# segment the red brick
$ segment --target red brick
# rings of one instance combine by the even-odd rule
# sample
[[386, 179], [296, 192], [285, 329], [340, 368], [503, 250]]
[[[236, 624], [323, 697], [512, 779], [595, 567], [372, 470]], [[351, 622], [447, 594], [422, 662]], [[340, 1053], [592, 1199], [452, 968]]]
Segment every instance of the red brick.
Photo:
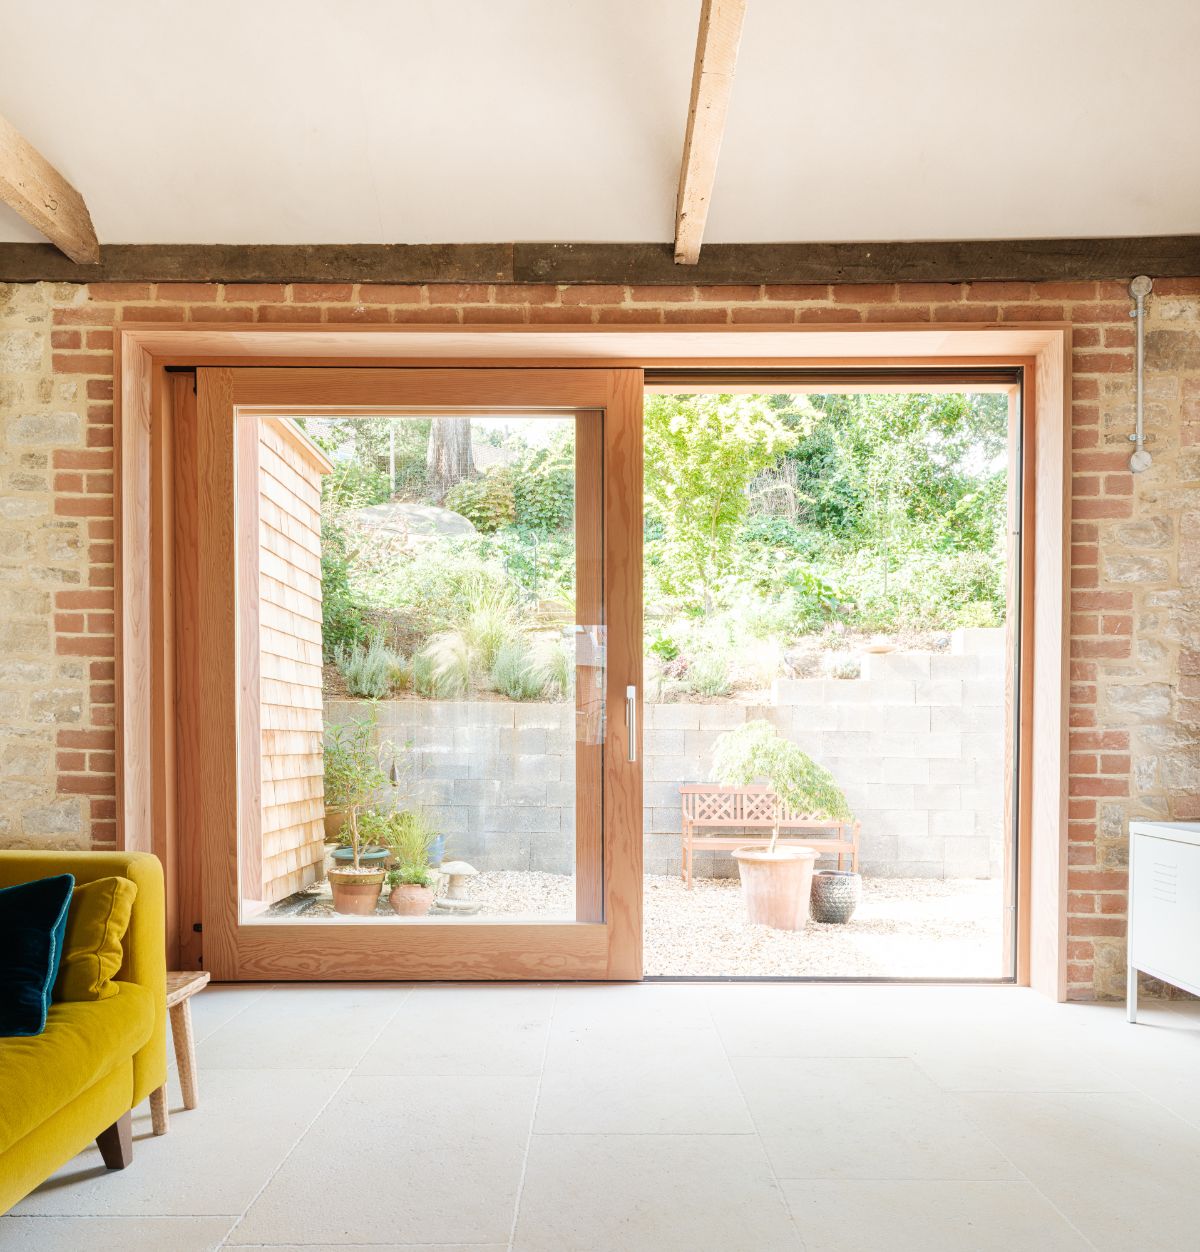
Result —
[[418, 284], [370, 284], [364, 283], [359, 285], [359, 300], [366, 304], [420, 304], [424, 297], [424, 288]]
[[755, 285], [740, 285], [727, 284], [700, 286], [696, 287], [697, 300], [713, 302], [752, 302], [762, 299], [762, 287]]
[[328, 303], [347, 302], [352, 300], [354, 292], [353, 284], [326, 284], [307, 283], [305, 284], [293, 284], [290, 290], [291, 300], [301, 303]]
[[51, 332], [51, 348], [74, 349], [82, 347], [82, 333], [77, 330], [60, 330], [56, 329]]
[[584, 284], [562, 288], [560, 295], [562, 305], [600, 305], [619, 306], [625, 302], [625, 287], [617, 285]]
[[115, 776], [110, 775], [70, 774], [60, 774], [57, 779], [57, 790], [60, 794], [97, 795], [115, 795]]
[[1114, 639], [1088, 640], [1071, 640], [1070, 655], [1084, 658], [1095, 657], [1114, 659], [1123, 659], [1129, 657], [1131, 650], [1130, 639]]
[[[658, 308], [643, 306], [630, 308], [597, 308], [596, 313], [597, 322], [603, 324], [658, 324], [662, 322], [662, 310]], [[734, 321], [738, 320], [738, 313], [755, 311], [756, 310], [734, 310]], [[530, 309], [531, 318], [539, 309]]]
[[1106, 635], [1131, 635], [1133, 628], [1133, 620], [1131, 615], [1104, 615], [1102, 625], [1102, 633]]
[[97, 516], [111, 516], [113, 507], [111, 499], [88, 497], [70, 497], [55, 499], [55, 513], [60, 516], [74, 516], [78, 517]]
[[999, 306], [995, 304], [965, 304], [937, 305], [932, 311], [933, 321], [952, 321], [995, 322], [999, 320]]
[[1080, 732], [1071, 733], [1070, 740], [1071, 750], [1095, 750], [1093, 751], [1127, 749], [1129, 745], [1129, 733], [1125, 731]]
[[1083, 936], [1097, 936], [1122, 937], [1125, 933], [1125, 923], [1123, 919], [1114, 918], [1080, 917], [1072, 920], [1069, 929], [1072, 934]]
[[391, 308], [391, 322], [398, 323], [454, 325], [461, 323], [461, 309], [455, 306], [443, 306], [435, 308], [421, 307], [401, 307]]
[[1131, 757], [1127, 754], [1102, 754], [1099, 758], [1099, 773], [1106, 775], [1117, 775], [1128, 774], [1131, 768]]
[[801, 323], [822, 324], [840, 324], [857, 323], [862, 321], [862, 314], [860, 310], [846, 307], [802, 307], [796, 309], [796, 320]]
[[220, 322], [225, 323], [246, 322], [252, 320], [252, 311], [244, 308], [223, 306], [201, 306], [189, 308], [189, 319], [193, 322]]
[[768, 301], [806, 302], [829, 301], [832, 297], [832, 291], [828, 285], [808, 284], [781, 284], [773, 285], [767, 284], [764, 288], [764, 295]]
[[57, 746], [69, 748], [110, 750], [114, 747], [114, 734], [110, 731], [64, 729], [58, 730], [56, 737]]
[[1109, 891], [1126, 891], [1128, 886], [1128, 874], [1124, 871], [1108, 871], [1075, 869], [1068, 872], [1068, 889], [1091, 890], [1098, 892]]
[[281, 305], [261, 305], [256, 308], [256, 321], [279, 324], [320, 322], [321, 318], [321, 309], [311, 306]]
[[57, 751], [56, 756], [56, 770], [66, 772], [81, 772], [87, 769], [87, 757], [84, 752], [76, 751]]
[[110, 638], [86, 636], [59, 636], [54, 643], [57, 655], [88, 656], [113, 656], [115, 651], [114, 640]]
[[1072, 346], [1076, 349], [1101, 347], [1101, 329], [1097, 327], [1077, 327], [1072, 330]]
[[966, 284], [960, 283], [899, 283], [898, 288], [898, 299], [904, 303], [925, 302], [951, 302], [961, 300], [966, 294]]
[[892, 284], [852, 284], [835, 286], [832, 292], [835, 303], [860, 305], [892, 302], [896, 297], [896, 286]]
[[795, 311], [785, 307], [760, 307], [734, 307], [731, 311], [731, 321], [735, 323], [748, 324], [786, 324], [795, 321]]
[[283, 284], [227, 284], [222, 289], [222, 298], [227, 303], [239, 303], [282, 302], [287, 294]]
[[334, 322], [343, 323], [387, 323], [390, 319], [389, 309], [382, 305], [367, 306], [359, 304], [327, 306], [323, 310], [323, 320], [328, 323]]
[[111, 660], [94, 660], [89, 663], [89, 676], [93, 681], [102, 680], [112, 680], [115, 676], [115, 662]]
[[54, 325], [111, 325], [116, 316], [116, 309], [109, 307], [88, 307], [57, 308], [53, 310], [52, 321]]
[[1189, 277], [1187, 278], [1161, 278], [1155, 280], [1154, 289], [1155, 294], [1165, 296], [1172, 295], [1200, 295], [1200, 277]]
[[967, 288], [966, 299], [972, 301], [1030, 301], [1033, 297], [1033, 287], [1027, 282], [1008, 282], [982, 281], [970, 283]]
[[54, 628], [56, 632], [72, 634], [83, 634], [85, 629], [85, 619], [82, 613], [59, 612], [54, 614]]
[[1122, 610], [1133, 609], [1133, 592], [1106, 591], [1075, 593], [1072, 597], [1072, 607], [1077, 610]]
[[83, 475], [78, 473], [56, 473], [54, 480], [54, 491], [60, 493], [67, 493], [78, 494], [84, 491], [84, 482]]
[[220, 288], [214, 284], [192, 283], [158, 283], [155, 292], [157, 298], [175, 302], [194, 303], [212, 302], [217, 300]]
[[1068, 785], [1069, 795], [1113, 797], [1123, 797], [1128, 795], [1128, 780], [1104, 777], [1072, 777]]
[[463, 323], [484, 324], [517, 324], [525, 322], [529, 310], [519, 306], [493, 306], [479, 307], [467, 305], [462, 309]]
[[576, 325], [589, 324], [594, 321], [595, 309], [583, 307], [533, 306], [528, 311], [530, 323]]
[[871, 307], [865, 309], [865, 321], [872, 322], [916, 323], [930, 321], [931, 312], [928, 306], [912, 305], [888, 305]]
[[1072, 371], [1077, 374], [1124, 373], [1131, 371], [1134, 363], [1132, 354], [1124, 353], [1086, 352], [1072, 351]]
[[93, 283], [88, 286], [88, 298], [97, 301], [122, 303], [133, 300], [147, 300], [152, 298], [152, 289], [149, 284], [133, 283]]
[[1066, 320], [1065, 312], [1062, 306], [1042, 303], [1025, 303], [1021, 304], [1008, 304], [1001, 306], [1002, 319], [1006, 322], [1060, 322]]
[[[489, 303], [492, 293], [490, 284], [479, 284], [459, 283], [457, 284], [429, 284], [427, 289], [430, 302], [436, 304]], [[617, 302], [621, 299], [618, 295]]]
[[89, 400], [113, 400], [113, 382], [111, 378], [87, 380], [86, 395]]
[[52, 367], [55, 373], [103, 375], [112, 375], [112, 355], [80, 353], [52, 353]]
[[1090, 566], [1098, 564], [1099, 552], [1098, 544], [1078, 544], [1071, 547], [1071, 565], [1076, 566]]
[[114, 340], [113, 331], [109, 329], [93, 329], [86, 332], [86, 346], [90, 349], [112, 351]]
[[105, 592], [69, 590], [60, 590], [55, 593], [55, 606], [60, 609], [67, 610], [86, 610], [90, 609], [101, 610], [106, 609], [111, 603], [111, 599]]
[[1069, 758], [1069, 773], [1073, 775], [1093, 775], [1099, 772], [1097, 768], [1098, 758], [1093, 754], [1071, 754]]
[[544, 305], [557, 303], [559, 299], [559, 288], [551, 284], [498, 284], [493, 287], [493, 298], [497, 303], [504, 304]]
[[664, 308], [663, 313], [664, 322], [670, 324], [726, 324], [730, 318], [728, 309], [718, 306], [687, 308]]
[[1132, 516], [1132, 501], [1127, 499], [1098, 498], [1100, 499], [1082, 500], [1076, 501], [1073, 506], [1073, 515], [1083, 518], [1127, 518]]
[[[696, 298], [696, 287], [684, 284], [675, 285], [642, 285], [629, 288], [630, 297], [634, 303], [672, 303], [693, 302]], [[768, 287], [766, 290], [768, 298], [772, 298], [772, 292], [781, 289]], [[827, 287], [820, 289], [827, 292]]]
[[138, 322], [183, 322], [186, 318], [186, 311], [181, 305], [154, 304], [150, 305], [123, 306], [121, 315], [123, 320]]
[[1056, 300], [1092, 300], [1096, 298], [1097, 289], [1095, 282], [1075, 282], [1054, 281], [1036, 283], [1031, 291], [1035, 299]]

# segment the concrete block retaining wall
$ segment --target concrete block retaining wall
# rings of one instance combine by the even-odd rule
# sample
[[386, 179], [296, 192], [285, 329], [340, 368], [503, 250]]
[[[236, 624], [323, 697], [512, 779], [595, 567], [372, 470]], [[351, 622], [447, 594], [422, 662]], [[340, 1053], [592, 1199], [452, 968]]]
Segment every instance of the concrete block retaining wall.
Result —
[[[950, 878], [998, 876], [1003, 863], [1004, 631], [956, 631], [950, 652], [867, 655], [859, 679], [777, 679], [770, 704], [721, 702], [648, 705], [645, 714], [645, 864], [649, 873], [678, 873], [680, 862], [680, 784], [709, 778], [712, 746], [720, 733], [759, 716], [770, 721], [833, 772], [862, 823], [862, 861], [865, 872], [876, 875]], [[380, 734], [411, 749], [414, 794], [447, 836], [451, 852], [482, 869], [526, 869], [567, 874], [574, 865], [574, 709], [564, 704], [399, 700], [379, 704]], [[360, 701], [328, 701], [327, 722], [344, 721], [362, 711]], [[728, 856], [697, 857], [699, 875], [735, 872]]]

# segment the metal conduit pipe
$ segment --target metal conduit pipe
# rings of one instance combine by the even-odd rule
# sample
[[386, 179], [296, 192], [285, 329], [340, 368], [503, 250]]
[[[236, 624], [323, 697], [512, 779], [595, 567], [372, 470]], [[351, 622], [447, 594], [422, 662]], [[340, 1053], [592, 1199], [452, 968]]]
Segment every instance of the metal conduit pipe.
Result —
[[1130, 468], [1132, 472], [1139, 473], [1149, 468], [1152, 462], [1151, 454], [1145, 449], [1144, 416], [1144, 303], [1152, 288], [1152, 279], [1144, 274], [1131, 280], [1129, 291], [1135, 302], [1135, 309], [1129, 314], [1136, 319], [1136, 416], [1135, 433], [1128, 437], [1136, 446], [1130, 458]]

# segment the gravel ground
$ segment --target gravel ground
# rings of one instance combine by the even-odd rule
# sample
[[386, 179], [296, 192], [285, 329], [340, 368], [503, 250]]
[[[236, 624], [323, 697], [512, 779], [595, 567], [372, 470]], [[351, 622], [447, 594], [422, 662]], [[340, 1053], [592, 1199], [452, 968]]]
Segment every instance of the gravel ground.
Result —
[[[645, 974], [652, 975], [871, 977], [999, 977], [1002, 973], [1002, 884], [997, 880], [865, 879], [862, 905], [847, 925], [810, 924], [804, 932], [785, 932], [746, 923], [737, 879], [696, 880], [690, 893], [674, 875], [645, 877]], [[477, 916], [548, 919], [574, 917], [574, 879], [568, 876], [529, 872], [487, 872], [470, 881], [470, 896], [484, 905]], [[335, 915], [323, 882], [271, 912], [309, 919]], [[398, 922], [384, 898], [377, 914]]]

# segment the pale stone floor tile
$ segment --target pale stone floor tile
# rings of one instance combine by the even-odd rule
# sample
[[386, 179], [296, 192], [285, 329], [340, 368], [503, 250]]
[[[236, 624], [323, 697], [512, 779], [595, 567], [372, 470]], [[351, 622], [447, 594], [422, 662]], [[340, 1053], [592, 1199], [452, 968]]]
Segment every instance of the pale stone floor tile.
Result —
[[755, 1135], [533, 1135], [513, 1252], [780, 1252], [800, 1252], [802, 1247], [762, 1147]]
[[44, 1217], [0, 1216], [0, 1247], [9, 1252], [166, 1252], [211, 1252], [219, 1248], [236, 1218], [232, 1217]]
[[197, 1059], [201, 1069], [271, 1069], [279, 1067], [298, 1069], [352, 1069], [396, 1013], [401, 1011], [411, 992], [382, 985], [330, 985], [298, 988], [281, 986], [251, 1003], [197, 1045]]
[[523, 988], [441, 987], [415, 990], [364, 1055], [355, 1073], [423, 1076], [537, 1076], [541, 1071], [556, 993], [554, 987]]
[[974, 1252], [1089, 1252], [1091, 1246], [1030, 1183], [1018, 1181], [980, 1182], [912, 1181], [786, 1181], [781, 1183], [806, 1252]]
[[[244, 984], [216, 985], [211, 984], [189, 999], [195, 1041], [199, 1043], [206, 1039], [218, 1029], [270, 992], [271, 988], [266, 985]], [[173, 1049], [168, 1045], [168, 1054], [173, 1064]]]
[[952, 1179], [984, 1181], [1017, 1177], [1016, 1171], [967, 1118], [952, 1096], [938, 1088], [907, 1059], [737, 1058], [733, 1067], [777, 1176], [782, 1179]]
[[1172, 1252], [1197, 1245], [1196, 1188], [1200, 1172], [1200, 1131], [1138, 1092], [1121, 1093], [965, 1094], [957, 1098], [974, 1122], [1101, 1252]]
[[257, 1199], [227, 1241], [232, 1245], [268, 1242], [368, 1243], [402, 1234], [412, 1242], [506, 1242], [509, 1236], [525, 1157], [537, 1085], [536, 1079], [483, 1077], [407, 1077], [371, 1075], [349, 1077]]
[[[202, 1074], [198, 1109], [172, 1113], [169, 1133], [157, 1137], [152, 1134], [148, 1102], [135, 1109], [133, 1165], [122, 1171], [106, 1170], [94, 1145], [76, 1157], [15, 1207], [21, 1215], [181, 1216], [241, 1214], [345, 1077], [346, 1071], [300, 1071], [279, 1069], [265, 1075], [256, 1071], [207, 1071]], [[169, 1108], [179, 1111], [182, 1102], [173, 1075], [169, 1084]]]

